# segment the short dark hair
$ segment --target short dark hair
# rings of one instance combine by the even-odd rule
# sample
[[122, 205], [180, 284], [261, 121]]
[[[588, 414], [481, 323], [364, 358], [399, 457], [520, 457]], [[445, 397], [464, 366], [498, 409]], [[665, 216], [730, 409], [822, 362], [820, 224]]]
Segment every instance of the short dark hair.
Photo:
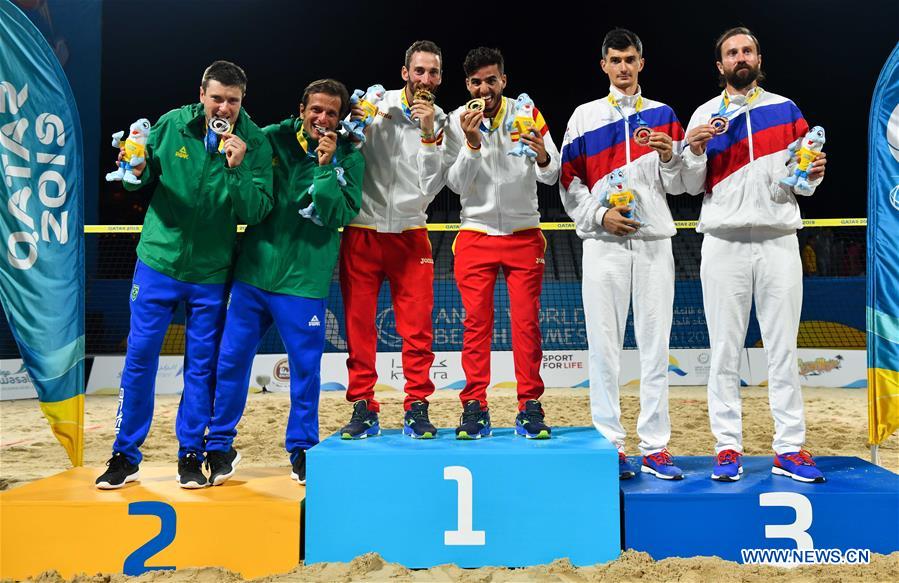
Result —
[[440, 61], [441, 71], [443, 62], [441, 49], [433, 42], [428, 40], [417, 40], [406, 51], [404, 65], [408, 69], [411, 63], [412, 56], [417, 52], [425, 52], [435, 54]]
[[465, 76], [469, 77], [481, 68], [492, 65], [497, 65], [500, 73], [504, 73], [504, 60], [500, 51], [496, 48], [478, 47], [469, 51], [466, 56], [463, 65]]
[[349, 112], [350, 107], [348, 90], [343, 83], [334, 79], [327, 78], [314, 81], [309, 84], [304, 90], [302, 101], [304, 108], [308, 105], [310, 95], [321, 93], [339, 97], [341, 101], [340, 113], [339, 115], [342, 120]]
[[643, 57], [643, 47], [642, 42], [637, 34], [627, 29], [621, 28], [615, 28], [607, 33], [604, 38], [602, 45], [602, 58], [605, 59], [609, 49], [613, 49], [622, 51], [632, 46], [636, 48], [639, 56]]
[[207, 67], [203, 74], [201, 85], [204, 92], [207, 88], [210, 80], [214, 80], [226, 86], [238, 86], [241, 90], [242, 94], [246, 94], [247, 78], [244, 70], [233, 62], [222, 60], [217, 60]]
[[739, 26], [728, 29], [720, 35], [715, 45], [715, 57], [716, 61], [722, 61], [722, 55], [721, 53], [723, 44], [726, 40], [734, 36], [741, 35], [747, 35], [752, 39], [756, 47], [756, 52], [760, 55], [760, 45], [758, 39], [751, 30], [743, 26]]
[[[743, 26], [737, 26], [729, 29], [722, 33], [716, 42], [715, 49], [715, 56], [716, 62], [721, 62], [723, 59], [722, 51], [723, 43], [728, 39], [734, 36], [741, 35], [749, 36], [755, 44], [757, 54], [761, 56], [760, 45], [758, 39], [751, 30]], [[755, 82], [760, 83], [764, 81], [766, 76], [763, 70], [759, 66], [759, 72]], [[719, 73], [719, 86], [723, 88], [728, 84], [724, 76]]]

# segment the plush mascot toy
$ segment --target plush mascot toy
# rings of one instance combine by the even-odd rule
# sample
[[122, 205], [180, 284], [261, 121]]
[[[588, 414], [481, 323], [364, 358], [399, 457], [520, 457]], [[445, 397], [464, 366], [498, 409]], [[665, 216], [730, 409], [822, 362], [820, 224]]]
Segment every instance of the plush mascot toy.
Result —
[[365, 141], [365, 130], [373, 121], [378, 111], [377, 103], [383, 99], [386, 91], [384, 87], [378, 83], [369, 87], [365, 93], [359, 89], [355, 90], [350, 97], [351, 106], [357, 105], [363, 109], [365, 116], [361, 119], [357, 120], [341, 121], [341, 125], [351, 137], [353, 137], [363, 144]]
[[628, 187], [625, 174], [623, 168], [619, 168], [609, 173], [608, 189], [605, 195], [602, 199], [603, 205], [611, 208], [624, 205], [631, 207], [631, 210], [621, 215], [627, 218], [638, 221], [636, 210], [636, 199], [635, 195]]
[[508, 153], [508, 155], [517, 156], [525, 156], [530, 159], [536, 159], [537, 153], [524, 142], [520, 140], [521, 135], [531, 132], [538, 132], [537, 124], [534, 119], [534, 102], [525, 92], [518, 96], [514, 103], [515, 110], [514, 115], [510, 120], [506, 122], [507, 128], [510, 132], [514, 146]]
[[131, 125], [128, 137], [123, 141], [124, 131], [119, 131], [112, 135], [112, 147], [123, 149], [124, 153], [121, 161], [117, 162], [118, 170], [105, 175], [106, 181], [122, 181], [132, 184], [140, 184], [140, 179], [133, 174], [132, 168], [145, 162], [146, 146], [151, 126], [150, 122], [142, 117]]
[[818, 125], [809, 130], [805, 137], [795, 142], [788, 147], [791, 155], [791, 161], [795, 161], [797, 165], [791, 175], [779, 181], [784, 186], [793, 187], [795, 191], [802, 193], [811, 193], [811, 188], [807, 179], [809, 168], [822, 150], [825, 143], [825, 130]]

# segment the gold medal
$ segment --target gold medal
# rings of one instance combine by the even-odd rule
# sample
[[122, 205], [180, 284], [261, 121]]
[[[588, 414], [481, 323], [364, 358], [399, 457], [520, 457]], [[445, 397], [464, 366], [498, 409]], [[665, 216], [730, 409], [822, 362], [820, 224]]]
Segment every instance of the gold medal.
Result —
[[470, 111], [484, 111], [486, 104], [484, 98], [475, 98], [467, 102], [465, 108]]
[[709, 120], [709, 124], [713, 126], [716, 135], [721, 135], [727, 132], [729, 125], [729, 121], [726, 117], [718, 115], [713, 117]]
[[425, 102], [429, 104], [429, 105], [433, 105], [435, 101], [435, 97], [433, 93], [425, 89], [419, 89], [414, 92], [413, 100], [420, 100]]
[[649, 144], [650, 138], [652, 131], [648, 126], [642, 125], [636, 128], [633, 133], [633, 138], [636, 143], [640, 145], [645, 146]]
[[216, 134], [221, 135], [230, 132], [231, 128], [231, 124], [226, 118], [218, 117], [213, 117], [208, 124], [209, 129], [213, 131]]

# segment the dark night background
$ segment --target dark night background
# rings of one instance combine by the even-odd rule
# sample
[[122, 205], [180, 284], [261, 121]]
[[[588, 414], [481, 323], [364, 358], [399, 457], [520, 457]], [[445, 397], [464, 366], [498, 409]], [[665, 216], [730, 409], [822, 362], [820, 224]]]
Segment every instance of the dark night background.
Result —
[[[646, 96], [671, 104], [685, 127], [696, 107], [719, 92], [713, 47], [717, 36], [726, 28], [741, 24], [750, 27], [760, 39], [767, 89], [794, 99], [811, 125], [822, 125], [827, 131], [828, 172], [826, 182], [813, 198], [801, 201], [804, 218], [866, 217], [867, 127], [871, 96], [879, 72], [899, 37], [899, 3], [895, 1], [795, 3], [760, 1], [737, 4], [720, 2], [540, 3], [534, 8], [518, 9], [507, 3], [480, 4], [415, 2], [400, 4], [344, 1], [331, 3], [272, 0], [122, 0], [103, 2], [103, 43], [101, 101], [101, 175], [113, 167], [114, 154], [107, 137], [142, 116], [154, 121], [167, 110], [197, 100], [200, 77], [205, 67], [215, 59], [231, 59], [245, 68], [249, 79], [245, 107], [260, 127], [295, 113], [304, 85], [320, 77], [336, 77], [352, 90], [380, 82], [389, 89], [400, 88], [404, 51], [415, 39], [433, 39], [444, 51], [444, 76], [437, 100], [447, 112], [467, 100], [461, 64], [468, 49], [479, 45], [496, 46], [505, 54], [508, 96], [527, 91], [543, 112], [558, 146], [569, 117], [577, 105], [606, 95], [609, 81], [599, 68], [601, 40], [614, 25], [633, 29], [643, 40], [646, 66], [639, 79]], [[104, 183], [100, 185], [99, 222], [105, 224], [142, 223], [143, 203]], [[431, 207], [432, 220], [456, 220], [459, 199], [444, 192]], [[699, 198], [669, 197], [677, 218], [694, 219], [698, 217]], [[541, 191], [541, 206], [545, 220], [566, 220], [556, 193]]]

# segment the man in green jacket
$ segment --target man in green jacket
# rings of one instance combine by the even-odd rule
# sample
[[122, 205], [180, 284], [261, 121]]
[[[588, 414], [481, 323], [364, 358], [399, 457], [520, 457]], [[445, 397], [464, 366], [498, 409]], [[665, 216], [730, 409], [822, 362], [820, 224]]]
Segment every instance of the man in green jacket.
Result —
[[128, 191], [153, 185], [153, 196], [144, 222], [130, 297], [131, 324], [116, 423], [116, 439], [107, 471], [95, 481], [99, 489], [114, 489], [139, 478], [140, 448], [150, 428], [154, 403], [155, 379], [162, 342], [177, 306], [185, 303], [186, 333], [183, 393], [176, 420], [176, 432], [179, 442], [178, 480], [183, 488], [199, 488], [208, 485], [202, 470], [205, 430], [211, 417], [218, 344], [225, 319], [226, 286], [231, 270], [238, 223], [258, 224], [273, 206], [271, 149], [263, 133], [242, 108], [247, 79], [241, 67], [226, 61], [216, 61], [206, 69], [202, 78], [199, 103], [175, 109], [163, 115], [149, 133], [145, 163], [132, 169], [141, 182], [135, 185], [123, 184]]
[[305, 451], [319, 442], [318, 414], [321, 360], [325, 339], [325, 306], [339, 247], [339, 228], [349, 223], [360, 210], [364, 159], [355, 146], [334, 133], [338, 123], [350, 111], [347, 89], [338, 81], [326, 79], [313, 82], [304, 90], [299, 118], [291, 118], [263, 129], [273, 149], [275, 208], [265, 221], [248, 229], [241, 244], [218, 361], [214, 409], [206, 444], [210, 483], [217, 486], [232, 476], [241, 455], [231, 446], [246, 403], [252, 363], [258, 344], [272, 323], [276, 324], [288, 352], [291, 403], [285, 441], [292, 465], [292, 478], [305, 484]]

